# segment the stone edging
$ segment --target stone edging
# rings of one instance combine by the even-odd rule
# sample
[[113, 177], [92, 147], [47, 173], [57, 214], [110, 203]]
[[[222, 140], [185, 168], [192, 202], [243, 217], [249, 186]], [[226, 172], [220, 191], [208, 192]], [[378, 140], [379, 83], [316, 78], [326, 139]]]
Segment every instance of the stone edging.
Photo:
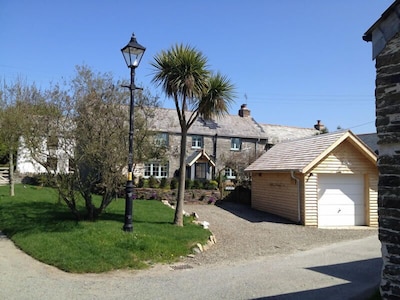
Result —
[[[197, 243], [195, 247], [192, 248], [193, 254], [186, 255], [189, 257], [195, 257], [195, 254], [198, 254], [202, 252], [206, 251], [215, 244], [217, 243], [216, 237], [213, 233], [212, 235], [210, 235], [206, 243], [207, 244], [202, 245], [201, 243]], [[196, 212], [193, 212], [190, 214], [184, 211], [183, 214], [188, 217], [192, 216], [194, 219], [194, 223], [203, 226], [204, 229], [209, 229], [209, 222], [205, 221], [198, 221], [199, 216], [198, 216]], [[175, 209], [175, 206], [171, 205], [167, 200], [161, 200], [162, 203], [172, 209]]]

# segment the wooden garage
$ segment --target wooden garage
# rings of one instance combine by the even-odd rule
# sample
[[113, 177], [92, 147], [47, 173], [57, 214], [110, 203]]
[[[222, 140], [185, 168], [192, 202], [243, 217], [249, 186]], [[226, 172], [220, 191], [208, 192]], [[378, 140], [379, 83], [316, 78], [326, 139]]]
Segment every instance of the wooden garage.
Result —
[[308, 226], [328, 227], [355, 226], [365, 225], [378, 226], [377, 199], [378, 173], [376, 154], [349, 130], [327, 134], [323, 134], [298, 140], [281, 143], [274, 146], [246, 169], [252, 176], [252, 197], [251, 202], [253, 208], [278, 215], [300, 224]]

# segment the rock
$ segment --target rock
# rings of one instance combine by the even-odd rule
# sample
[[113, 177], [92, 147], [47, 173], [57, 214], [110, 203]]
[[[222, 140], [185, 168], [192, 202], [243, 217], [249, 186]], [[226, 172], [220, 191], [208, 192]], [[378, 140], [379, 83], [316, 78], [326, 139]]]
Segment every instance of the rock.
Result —
[[209, 242], [212, 244], [216, 244], [217, 243], [216, 238], [214, 235], [211, 235], [209, 238]]
[[204, 229], [208, 229], [210, 224], [209, 222], [205, 221], [204, 222], [203, 220], [202, 225]]
[[192, 249], [195, 254], [200, 254], [201, 252], [201, 250], [197, 247], [195, 247]]
[[200, 251], [201, 252], [205, 251], [203, 250], [203, 246], [199, 243], [197, 243], [196, 246]]
[[198, 220], [199, 218], [198, 214], [196, 212], [192, 212], [191, 216], [195, 219], [193, 220]]

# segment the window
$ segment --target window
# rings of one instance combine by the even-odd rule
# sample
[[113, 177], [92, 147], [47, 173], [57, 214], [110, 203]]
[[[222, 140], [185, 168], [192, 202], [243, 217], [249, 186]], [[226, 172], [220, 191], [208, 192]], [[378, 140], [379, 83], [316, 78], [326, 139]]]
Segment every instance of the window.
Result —
[[144, 177], [147, 178], [151, 176], [158, 178], [167, 177], [168, 177], [168, 164], [152, 163], [147, 163], [145, 164]]
[[55, 171], [57, 171], [57, 166], [58, 160], [57, 162], [57, 157], [48, 155], [47, 158], [47, 164], [50, 170]]
[[198, 179], [205, 179], [206, 177], [206, 163], [196, 163], [195, 168], [195, 178]]
[[156, 145], [161, 146], [168, 146], [168, 133], [157, 133], [155, 136], [154, 140], [155, 140]]
[[233, 169], [229, 168], [226, 168], [225, 171], [225, 177], [228, 179], [236, 179], [236, 174]]
[[239, 151], [241, 148], [241, 139], [239, 138], [231, 138], [231, 150]]
[[52, 149], [57, 150], [58, 148], [58, 137], [55, 135], [52, 135], [48, 136], [47, 142], [47, 146], [49, 150]]
[[192, 136], [192, 148], [202, 148], [203, 146], [203, 137], [201, 136]]

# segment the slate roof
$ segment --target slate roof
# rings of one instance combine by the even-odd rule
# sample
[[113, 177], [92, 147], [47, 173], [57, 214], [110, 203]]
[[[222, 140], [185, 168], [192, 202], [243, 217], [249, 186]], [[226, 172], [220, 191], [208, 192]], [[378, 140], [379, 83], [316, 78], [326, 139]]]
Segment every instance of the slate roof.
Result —
[[368, 134], [361, 134], [357, 135], [364, 143], [376, 153], [378, 153], [378, 137], [377, 133], [372, 133]]
[[375, 154], [359, 139], [350, 131], [342, 131], [332, 133], [319, 135], [292, 141], [284, 142], [277, 144], [264, 154], [248, 167], [244, 171], [295, 171], [305, 173], [309, 167], [314, 165], [318, 162], [337, 146], [346, 139], [350, 138], [353, 142], [363, 149], [372, 160], [376, 158]]
[[286, 126], [278, 125], [264, 124], [260, 124], [268, 138], [268, 144], [275, 144], [286, 141], [298, 139], [315, 135], [319, 134], [319, 131], [313, 128], [305, 128]]
[[191, 166], [201, 158], [203, 157], [207, 159], [207, 160], [211, 165], [215, 167], [215, 163], [214, 162], [211, 158], [205, 151], [204, 149], [197, 151], [194, 151], [191, 155], [187, 157], [186, 161], [186, 165]]
[[[268, 139], [269, 143], [273, 144], [290, 139], [299, 138], [316, 134], [319, 132], [312, 128], [302, 128], [278, 125], [260, 124], [254, 120], [251, 116], [247, 117], [242, 117], [238, 115], [225, 115], [212, 120], [205, 120], [200, 117], [194, 123], [189, 130], [189, 134], [208, 136], [213, 136], [216, 134], [220, 137], [231, 137]], [[154, 115], [154, 119], [149, 123], [153, 130], [158, 131], [180, 134], [181, 131], [177, 114], [175, 109], [159, 108], [155, 108]]]

